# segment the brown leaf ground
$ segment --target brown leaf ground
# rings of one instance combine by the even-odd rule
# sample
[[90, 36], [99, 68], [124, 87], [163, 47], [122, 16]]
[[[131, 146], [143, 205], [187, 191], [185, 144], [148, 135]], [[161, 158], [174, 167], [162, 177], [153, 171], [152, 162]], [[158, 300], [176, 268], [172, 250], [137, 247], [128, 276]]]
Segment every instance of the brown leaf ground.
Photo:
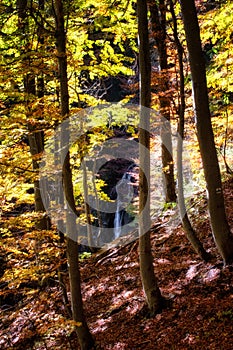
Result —
[[[169, 302], [166, 308], [153, 318], [146, 318], [144, 297], [140, 280], [138, 260], [138, 243], [134, 242], [115, 253], [110, 251], [112, 257], [105, 256], [100, 262], [94, 254], [90, 259], [81, 262], [83, 296], [88, 324], [96, 340], [99, 349], [110, 350], [142, 350], [194, 349], [229, 350], [233, 349], [233, 266], [224, 267], [214, 245], [208, 220], [205, 201], [203, 199], [192, 209], [192, 215], [196, 230], [205, 247], [213, 256], [211, 262], [207, 263], [202, 262], [193, 251], [185, 237], [181, 227], [171, 228], [164, 228], [157, 232], [152, 232], [152, 243], [155, 270], [162, 293]], [[77, 340], [71, 325], [67, 320], [67, 312], [64, 304], [62, 291], [59, 285], [56, 270], [56, 257], [40, 266], [42, 278], [47, 272], [48, 278], [40, 281], [33, 279], [10, 288], [1, 282], [2, 294], [9, 296], [2, 301], [0, 349], [33, 349], [37, 350], [52, 349], [78, 349]], [[224, 186], [228, 218], [233, 229], [233, 182], [231, 178]], [[14, 264], [21, 264], [15, 257], [15, 261], [7, 262], [8, 269]], [[43, 241], [43, 245], [54, 247], [53, 243], [48, 239]], [[22, 264], [32, 263], [33, 255], [27, 258]], [[24, 239], [22, 233], [16, 233], [17, 240]], [[64, 282], [67, 283], [67, 273], [64, 273]], [[10, 305], [10, 292], [12, 300]]]

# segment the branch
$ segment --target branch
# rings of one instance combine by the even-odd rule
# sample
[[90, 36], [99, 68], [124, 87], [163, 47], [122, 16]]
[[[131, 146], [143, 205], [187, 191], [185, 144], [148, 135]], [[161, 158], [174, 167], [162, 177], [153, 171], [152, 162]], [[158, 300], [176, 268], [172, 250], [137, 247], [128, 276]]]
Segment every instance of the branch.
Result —
[[34, 170], [32, 170], [28, 168], [32, 166], [30, 164], [27, 168], [23, 168], [18, 166], [13, 166], [9, 164], [11, 163], [6, 163], [0, 162], [0, 165], [3, 166], [7, 167], [11, 166], [13, 169], [17, 169], [22, 171], [24, 172], [28, 172], [35, 173], [38, 171]]

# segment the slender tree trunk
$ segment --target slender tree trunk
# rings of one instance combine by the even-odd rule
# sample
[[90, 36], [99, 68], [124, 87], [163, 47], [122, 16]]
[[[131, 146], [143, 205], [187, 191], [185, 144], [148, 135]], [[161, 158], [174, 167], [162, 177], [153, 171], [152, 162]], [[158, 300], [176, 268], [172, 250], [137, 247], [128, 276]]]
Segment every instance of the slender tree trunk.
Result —
[[[37, 226], [41, 229], [47, 229], [51, 228], [51, 222], [49, 216], [45, 214], [45, 208], [43, 203], [40, 189], [39, 184], [39, 179], [34, 186], [35, 190], [35, 210], [44, 213], [40, 219]], [[43, 100], [45, 92], [45, 86], [43, 73], [37, 76], [37, 89], [36, 93], [38, 98], [41, 99], [41, 118], [43, 121], [44, 115], [44, 102]], [[43, 47], [44, 43], [44, 27], [43, 18], [44, 4], [44, 0], [39, 0], [39, 9], [42, 13], [42, 19], [38, 24], [38, 28], [37, 32], [39, 44]], [[44, 149], [44, 130], [37, 130], [35, 133], [35, 148], [37, 144], [37, 156], [43, 153]]]
[[174, 170], [173, 151], [171, 134], [170, 115], [170, 107], [169, 85], [168, 68], [167, 55], [166, 32], [166, 8], [164, 0], [159, 0], [159, 4], [156, 2], [152, 2], [150, 5], [150, 14], [151, 22], [152, 34], [155, 38], [159, 57], [160, 72], [159, 83], [158, 82], [159, 90], [159, 94], [158, 94], [160, 105], [160, 112], [163, 118], [162, 119], [161, 137], [162, 143], [162, 161], [164, 181], [164, 186], [166, 194], [166, 202], [176, 202], [176, 195], [174, 175]]
[[[80, 344], [82, 350], [91, 350], [94, 346], [94, 340], [90, 332], [85, 319], [82, 300], [79, 263], [76, 221], [73, 213], [76, 213], [76, 208], [73, 193], [72, 173], [70, 166], [70, 158], [68, 149], [69, 141], [69, 130], [64, 130], [62, 136], [62, 148], [66, 149], [66, 154], [62, 159], [64, 160], [63, 165], [63, 184], [65, 197], [65, 201], [67, 204], [66, 229], [67, 238], [67, 254], [69, 267], [69, 271], [71, 295], [71, 299], [73, 319], [76, 324], [76, 329]], [[67, 68], [66, 45], [66, 36], [64, 27], [63, 0], [54, 0], [54, 12], [56, 24], [56, 38], [57, 56], [59, 68], [60, 91], [61, 101], [61, 111], [62, 117], [68, 117], [69, 113], [69, 96], [68, 89]]]
[[88, 190], [88, 183], [87, 168], [85, 159], [82, 156], [81, 161], [83, 168], [83, 188], [84, 202], [85, 210], [87, 225], [87, 233], [88, 245], [91, 251], [94, 251], [93, 246], [94, 248], [93, 234], [92, 230], [91, 211], [90, 204], [89, 206], [88, 199], [89, 195]]
[[[38, 130], [38, 126], [34, 123], [28, 122], [28, 135], [30, 151], [32, 158], [32, 166], [35, 173], [34, 187], [35, 209], [36, 212], [40, 213], [40, 217], [38, 219], [36, 224], [38, 229], [50, 229], [50, 221], [49, 217], [45, 214], [45, 210], [43, 202], [39, 185], [38, 175], [39, 167], [39, 158], [44, 150], [44, 139], [43, 130]], [[18, 20], [18, 26], [22, 34], [22, 39], [24, 42], [24, 47], [26, 48], [30, 46], [30, 42], [27, 40], [27, 36], [26, 34], [29, 30], [28, 26], [27, 9], [28, 4], [27, 0], [18, 0], [17, 5], [19, 22]], [[26, 105], [28, 117], [29, 121], [31, 118], [31, 110], [30, 106], [31, 102], [36, 96], [36, 81], [34, 73], [27, 73], [24, 78], [24, 88], [26, 99]], [[29, 70], [31, 65], [30, 58], [28, 59], [26, 58], [28, 66]]]
[[224, 201], [219, 165], [216, 151], [209, 107], [207, 84], [206, 78], [205, 63], [201, 45], [200, 33], [196, 9], [194, 0], [180, 0], [188, 49], [192, 78], [194, 98], [195, 111], [197, 127], [197, 133], [207, 186], [208, 204], [213, 235], [218, 249], [225, 263], [229, 263], [233, 261], [233, 238], [226, 217]]
[[[39, 172], [39, 167], [38, 156], [43, 153], [44, 148], [44, 144], [43, 131], [37, 130], [39, 131], [35, 131], [34, 127], [29, 122], [28, 124], [29, 134], [28, 139], [29, 137], [30, 154], [31, 152], [32, 158], [33, 170]], [[34, 189], [35, 207], [35, 211], [39, 213], [40, 213], [40, 217], [37, 219], [37, 223], [36, 225], [38, 229], [49, 229], [51, 226], [50, 220], [48, 216], [46, 215], [44, 205], [43, 203], [38, 179], [34, 180]]]
[[161, 308], [163, 299], [160, 292], [154, 272], [153, 263], [153, 258], [151, 249], [150, 230], [150, 224], [151, 220], [150, 215], [150, 158], [149, 154], [150, 146], [150, 135], [149, 131], [150, 123], [150, 105], [151, 93], [150, 89], [151, 85], [151, 68], [149, 44], [148, 30], [147, 9], [146, 1], [142, 0], [138, 0], [137, 3], [138, 28], [139, 38], [139, 58], [140, 80], [140, 115], [139, 138], [139, 161], [140, 165], [139, 180], [139, 213], [140, 217], [139, 224], [139, 248], [140, 270], [142, 283], [146, 298], [149, 310], [151, 316], [155, 315]]
[[96, 205], [97, 214], [99, 229], [97, 236], [97, 240], [96, 245], [99, 246], [101, 245], [101, 241], [102, 233], [103, 224], [102, 217], [100, 209], [99, 198], [97, 189], [95, 180], [96, 168], [96, 159], [94, 159], [94, 165], [92, 169], [92, 183], [95, 197]]
[[172, 15], [174, 28], [173, 29], [174, 38], [177, 49], [178, 54], [179, 70], [179, 75], [180, 79], [179, 84], [179, 97], [180, 99], [178, 111], [179, 109], [178, 137], [177, 146], [177, 171], [178, 193], [178, 203], [181, 221], [185, 232], [187, 237], [196, 253], [205, 261], [208, 261], [210, 257], [208, 253], [204, 249], [202, 244], [198, 238], [196, 233], [192, 226], [188, 216], [186, 207], [185, 203], [183, 181], [183, 142], [184, 138], [185, 108], [185, 87], [184, 78], [183, 55], [183, 48], [180, 42], [178, 35], [177, 22], [174, 10], [173, 0], [170, 0], [170, 10]]

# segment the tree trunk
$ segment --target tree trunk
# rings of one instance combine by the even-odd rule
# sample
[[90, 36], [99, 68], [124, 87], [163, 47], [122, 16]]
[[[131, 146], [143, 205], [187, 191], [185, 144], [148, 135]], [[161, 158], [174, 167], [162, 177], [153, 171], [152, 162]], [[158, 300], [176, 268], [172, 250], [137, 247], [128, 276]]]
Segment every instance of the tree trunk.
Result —
[[197, 127], [197, 133], [204, 170], [207, 187], [208, 205], [210, 216], [213, 235], [218, 249], [225, 263], [229, 263], [233, 261], [233, 240], [227, 220], [225, 210], [224, 200], [219, 165], [216, 151], [209, 107], [207, 84], [206, 78], [205, 63], [201, 45], [200, 33], [196, 9], [194, 0], [180, 0], [189, 55], [192, 78], [194, 98], [195, 112]]
[[[44, 142], [43, 131], [37, 130], [36, 131], [34, 127], [32, 124], [28, 123], [29, 135], [28, 135], [30, 151], [32, 158], [32, 160], [33, 170], [37, 172], [39, 171], [39, 165], [38, 156], [41, 155], [44, 149]], [[37, 179], [35, 180], [34, 181], [34, 189], [35, 207], [35, 211], [39, 213], [39, 217], [36, 224], [37, 228], [42, 230], [43, 229], [49, 229], [51, 226], [50, 220], [48, 216], [46, 215], [44, 206], [42, 198], [38, 179]], [[36, 176], [37, 178], [37, 173]]]
[[[71, 299], [73, 319], [76, 324], [76, 329], [80, 344], [82, 350], [91, 350], [94, 346], [94, 340], [90, 332], [87, 324], [85, 318], [82, 299], [81, 290], [79, 263], [76, 222], [75, 217], [76, 210], [73, 192], [72, 174], [70, 166], [69, 148], [69, 130], [64, 130], [62, 136], [62, 145], [61, 149], [64, 149], [66, 153], [62, 158], [63, 162], [63, 182], [65, 201], [67, 204], [66, 225], [67, 243], [67, 255], [69, 267], [69, 272], [71, 295]], [[60, 93], [61, 99], [61, 111], [62, 117], [68, 117], [69, 113], [69, 96], [68, 89], [67, 68], [66, 45], [66, 36], [64, 27], [63, 0], [54, 0], [54, 12], [56, 24], [56, 39], [57, 55], [59, 67]]]
[[186, 236], [190, 242], [194, 250], [204, 261], [208, 261], [210, 259], [210, 255], [206, 252], [193, 227], [192, 226], [188, 216], [186, 207], [185, 203], [183, 183], [183, 149], [184, 131], [184, 127], [185, 119], [184, 121], [185, 111], [185, 86], [184, 79], [183, 56], [183, 48], [180, 42], [178, 35], [177, 22], [174, 9], [173, 0], [170, 0], [170, 10], [172, 15], [173, 23], [173, 33], [178, 55], [179, 69], [179, 76], [180, 80], [179, 85], [179, 105], [178, 109], [179, 113], [178, 132], [177, 151], [177, 172], [178, 194], [178, 203], [181, 221], [185, 232]]
[[159, 57], [160, 73], [158, 85], [159, 87], [159, 92], [158, 94], [160, 106], [160, 112], [162, 116], [162, 126], [161, 130], [162, 150], [162, 165], [163, 169], [164, 185], [166, 196], [166, 202], [176, 202], [176, 194], [174, 176], [174, 169], [172, 140], [171, 136], [170, 115], [170, 97], [168, 92], [169, 90], [168, 64], [167, 59], [166, 30], [166, 7], [164, 3], [164, 0], [160, 0], [158, 6], [156, 2], [150, 3], [150, 14], [151, 22], [152, 34], [155, 38]]
[[150, 89], [151, 85], [151, 68], [149, 44], [147, 13], [147, 5], [145, 0], [138, 0], [137, 3], [138, 28], [139, 38], [139, 59], [140, 81], [140, 115], [139, 138], [139, 161], [140, 165], [139, 180], [139, 248], [140, 270], [142, 283], [146, 298], [149, 310], [151, 316], [155, 315], [161, 308], [163, 299], [160, 292], [154, 272], [153, 263], [153, 258], [151, 250], [150, 231], [150, 224], [151, 220], [150, 215], [150, 156], [149, 152], [150, 146], [150, 135], [149, 131], [150, 123], [150, 105], [151, 93]]
[[[39, 158], [44, 150], [44, 139], [43, 130], [37, 130], [38, 126], [34, 123], [28, 122], [28, 135], [30, 151], [32, 158], [32, 166], [35, 173], [34, 188], [35, 210], [40, 216], [37, 220], [36, 225], [38, 229], [50, 229], [50, 221], [49, 217], [45, 214], [45, 210], [43, 202], [39, 185], [38, 175], [39, 167]], [[18, 18], [18, 26], [22, 34], [22, 39], [24, 42], [23, 47], [29, 47], [30, 43], [27, 39], [26, 32], [30, 29], [28, 29], [27, 6], [27, 0], [20, 0], [17, 2]], [[36, 95], [36, 82], [35, 75], [31, 73], [27, 73], [24, 78], [24, 88], [26, 99], [26, 105], [28, 117], [29, 121], [31, 118], [31, 110], [30, 105], [32, 100]], [[29, 70], [31, 65], [30, 58], [28, 59], [26, 58], [28, 66]]]
[[94, 251], [94, 248], [93, 250], [95, 244], [93, 240], [92, 224], [91, 217], [91, 210], [90, 206], [88, 202], [89, 195], [88, 190], [88, 180], [86, 162], [83, 155], [81, 161], [83, 169], [83, 190], [84, 202], [85, 212], [87, 224], [87, 233], [88, 245], [91, 251]]

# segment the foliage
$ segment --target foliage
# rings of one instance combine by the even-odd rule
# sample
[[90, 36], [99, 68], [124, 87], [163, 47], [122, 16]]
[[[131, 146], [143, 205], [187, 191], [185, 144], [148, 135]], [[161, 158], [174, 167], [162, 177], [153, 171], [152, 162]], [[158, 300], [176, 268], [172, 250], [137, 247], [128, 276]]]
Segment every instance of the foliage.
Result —
[[[160, 285], [166, 298], [170, 300], [172, 307], [167, 308], [154, 318], [145, 318], [143, 297], [139, 280], [139, 269], [137, 255], [138, 246], [136, 242], [127, 247], [121, 247], [118, 252], [115, 248], [105, 253], [104, 258], [98, 260], [95, 254], [81, 262], [82, 286], [88, 320], [97, 341], [103, 348], [116, 349], [132, 349], [136, 346], [149, 350], [154, 349], [155, 340], [161, 349], [194, 347], [201, 350], [205, 346], [220, 349], [223, 344], [225, 349], [230, 350], [232, 337], [232, 274], [231, 267], [221, 268], [221, 263], [219, 259], [206, 264], [198, 259], [191, 249], [180, 226], [172, 230], [163, 227], [152, 230], [152, 249], [156, 252], [155, 267], [160, 274]], [[62, 263], [56, 256], [61, 247], [54, 231], [40, 233], [27, 223], [23, 212], [18, 212], [17, 221], [21, 231], [17, 232], [15, 224], [10, 227], [16, 218], [16, 207], [13, 211], [4, 211], [0, 228], [8, 228], [9, 242], [5, 236], [1, 249], [4, 257], [8, 257], [6, 269], [1, 282], [2, 287], [0, 297], [2, 310], [1, 325], [1, 347], [11, 349], [29, 349], [33, 346], [37, 350], [58, 348], [60, 349], [77, 348], [77, 340], [73, 332], [73, 322], [69, 319], [66, 306], [56, 270], [56, 262]], [[199, 222], [200, 212], [200, 203], [196, 203], [194, 217], [197, 229], [211, 253], [215, 254], [211, 236], [211, 230], [207, 220]], [[232, 179], [225, 186], [229, 219], [233, 219], [232, 204]], [[207, 208], [205, 200], [201, 200], [202, 212], [207, 216]], [[63, 271], [63, 282], [68, 285], [67, 271]], [[6, 284], [7, 275], [13, 288], [9, 289]], [[12, 281], [13, 272], [17, 274], [17, 282]], [[27, 268], [33, 274], [31, 279], [26, 273]], [[20, 283], [19, 276], [21, 272], [23, 279]], [[39, 238], [38, 246], [34, 245]], [[50, 253], [45, 253], [48, 247]], [[14, 252], [12, 247], [19, 251]], [[7, 255], [11, 248], [10, 256]], [[42, 252], [41, 257], [37, 252]]]
[[208, 68], [208, 76], [209, 86], [216, 90], [226, 91], [225, 93], [233, 92], [233, 81], [231, 75], [227, 73], [232, 70], [233, 61], [231, 57], [233, 48], [232, 43], [232, 36], [231, 25], [233, 18], [233, 5], [231, 1], [226, 1], [222, 6], [217, 9], [213, 10], [202, 16], [203, 19], [201, 28], [202, 30], [202, 39], [204, 44], [210, 43], [206, 54], [209, 55], [210, 65]]
[[[45, 141], [49, 139], [62, 119], [60, 115], [57, 60], [55, 46], [55, 32], [51, 1], [45, 1], [45, 10], [39, 9], [37, 0], [28, 2], [27, 17], [28, 33], [23, 36], [18, 22], [17, 1], [1, 0], [0, 7], [0, 185], [1, 222], [0, 227], [1, 251], [0, 255], [1, 291], [1, 303], [4, 315], [4, 347], [15, 346], [33, 340], [36, 348], [45, 348], [47, 343], [58, 348], [63, 341], [66, 349], [77, 343], [73, 332], [73, 325], [69, 318], [68, 306], [65, 301], [64, 287], [68, 290], [67, 271], [62, 269], [66, 261], [63, 244], [55, 229], [39, 231], [34, 227], [39, 217], [33, 210], [34, 197], [32, 186], [38, 175], [33, 169], [28, 143], [29, 123], [36, 129], [45, 133]], [[138, 289], [135, 245], [117, 260], [118, 264], [112, 271], [115, 256], [98, 271], [93, 256], [86, 252], [79, 255], [84, 272], [84, 291], [88, 315], [95, 331], [105, 344], [105, 329], [110, 325], [114, 326], [115, 334], [119, 334], [119, 345], [111, 338], [112, 348], [134, 348], [133, 337], [138, 335], [141, 348], [154, 348], [154, 326], [158, 327], [158, 343], [171, 349], [178, 333], [180, 347], [204, 348], [203, 341], [209, 346], [210, 341], [216, 342], [217, 349], [225, 339], [223, 334], [218, 339], [213, 329], [222, 325], [226, 328], [225, 332], [230, 345], [231, 337], [230, 322], [232, 318], [232, 308], [228, 304], [229, 285], [222, 275], [215, 282], [209, 278], [214, 274], [215, 265], [201, 266], [199, 273], [191, 279], [184, 278], [191, 265], [196, 265], [196, 257], [190, 256], [189, 248], [184, 242], [183, 233], [178, 229], [171, 242], [158, 248], [155, 240], [153, 248], [156, 253], [156, 268], [162, 270], [161, 285], [166, 294], [175, 298], [174, 308], [161, 314], [154, 320], [146, 321], [143, 315], [141, 290]], [[80, 136], [71, 147], [71, 161], [76, 204], [81, 210], [80, 220], [85, 226], [87, 221], [84, 211], [82, 160], [87, 161], [88, 193], [102, 200], [111, 200], [104, 191], [105, 183], [100, 179], [95, 180], [95, 189], [92, 182], [93, 172], [88, 166], [88, 161], [98, 156], [104, 142], [114, 137], [114, 130], [124, 125], [126, 133], [137, 139], [138, 112], [130, 114], [123, 106], [126, 101], [137, 101], [138, 84], [137, 69], [137, 27], [135, 10], [136, 2], [127, 0], [117, 1], [102, 0], [98, 2], [70, 0], [64, 3], [67, 26], [67, 50], [70, 104], [71, 115], [82, 116], [83, 109], [100, 105], [100, 112], [87, 110], [88, 118], [80, 118]], [[233, 79], [231, 75], [233, 68], [232, 35], [233, 3], [229, 0], [211, 10], [199, 12], [203, 48], [207, 61], [207, 75], [213, 124], [221, 168], [225, 172], [224, 156], [232, 170]], [[210, 250], [215, 254], [210, 237], [205, 233], [211, 231], [208, 227], [202, 168], [195, 132], [191, 95], [191, 88], [180, 8], [178, 2], [175, 9], [178, 21], [180, 39], [184, 47], [185, 57], [186, 109], [185, 161], [188, 165], [185, 176], [185, 187], [192, 219]], [[172, 124], [176, 127], [179, 96], [177, 55], [174, 44], [170, 13], [168, 16], [168, 55], [170, 87], [167, 93], [171, 101]], [[124, 100], [107, 108], [105, 83], [109, 78], [116, 77], [127, 91]], [[24, 79], [27, 74], [33, 74], [37, 85], [40, 77], [44, 78], [44, 96], [25, 95]], [[155, 64], [152, 75], [153, 90], [152, 99], [154, 110], [158, 109], [158, 75]], [[141, 329], [123, 337], [120, 325], [137, 327], [139, 318]], [[224, 298], [219, 311], [215, 290]], [[174, 327], [166, 327], [175, 317], [178, 321]], [[231, 198], [232, 188], [226, 192], [227, 201]], [[118, 298], [118, 293], [126, 303], [122, 305]], [[128, 211], [134, 214], [135, 208], [130, 205]], [[203, 326], [194, 331], [198, 321]], [[162, 325], [167, 330], [167, 334], [163, 333]], [[200, 289], [203, 293], [204, 299], [200, 298]], [[189, 291], [193, 294], [189, 303]], [[183, 324], [186, 316], [189, 324]], [[230, 201], [228, 212], [233, 208]], [[164, 209], [173, 209], [167, 204]], [[94, 278], [94, 283], [85, 284]], [[187, 252], [186, 261], [182, 255]], [[107, 289], [113, 294], [105, 294]], [[147, 333], [151, 337], [148, 344]], [[162, 214], [160, 220], [166, 220]], [[116, 318], [118, 325], [113, 325]], [[142, 339], [141, 326], [144, 330]], [[37, 32], [40, 27], [42, 34]], [[95, 220], [93, 213], [91, 219]]]

